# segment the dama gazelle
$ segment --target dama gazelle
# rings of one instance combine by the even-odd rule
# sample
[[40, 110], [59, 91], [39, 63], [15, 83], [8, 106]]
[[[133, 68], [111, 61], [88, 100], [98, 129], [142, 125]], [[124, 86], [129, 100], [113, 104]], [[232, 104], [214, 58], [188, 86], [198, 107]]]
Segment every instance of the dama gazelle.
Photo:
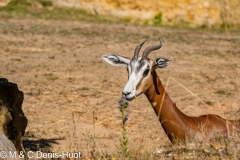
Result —
[[122, 96], [127, 100], [132, 100], [136, 97], [143, 93], [146, 95], [160, 121], [161, 124], [171, 142], [186, 140], [186, 138], [192, 138], [201, 140], [213, 138], [219, 136], [226, 136], [236, 134], [239, 132], [240, 126], [240, 120], [227, 120], [217, 115], [212, 114], [204, 115], [197, 117], [191, 117], [186, 115], [179, 110], [173, 102], [164, 88], [155, 70], [158, 68], [165, 68], [169, 65], [171, 61], [163, 57], [158, 57], [153, 61], [148, 58], [148, 54], [152, 51], [161, 48], [162, 44], [160, 39], [160, 44], [156, 46], [150, 46], [145, 49], [142, 56], [138, 57], [140, 49], [146, 41], [146, 40], [136, 47], [133, 58], [131, 60], [125, 57], [120, 56], [115, 54], [111, 54], [103, 55], [102, 58], [107, 62], [112, 65], [117, 66], [126, 66], [128, 71], [128, 81], [125, 86], [122, 92]]

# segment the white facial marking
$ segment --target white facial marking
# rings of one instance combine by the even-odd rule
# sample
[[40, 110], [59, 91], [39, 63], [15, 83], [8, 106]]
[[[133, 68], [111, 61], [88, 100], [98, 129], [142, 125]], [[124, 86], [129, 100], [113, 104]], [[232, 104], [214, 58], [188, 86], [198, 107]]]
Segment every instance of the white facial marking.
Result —
[[156, 107], [157, 103], [155, 102], [153, 102], [151, 103], [153, 107]]
[[125, 98], [127, 99], [131, 99], [141, 94], [143, 92], [137, 90], [137, 86], [143, 81], [149, 77], [150, 73], [145, 77], [143, 76], [144, 72], [147, 68], [150, 70], [150, 66], [148, 61], [147, 60], [143, 61], [141, 61], [141, 57], [137, 60], [138, 61], [132, 62], [128, 65], [129, 74], [129, 78], [128, 81], [125, 86], [123, 90], [123, 94], [125, 94]]

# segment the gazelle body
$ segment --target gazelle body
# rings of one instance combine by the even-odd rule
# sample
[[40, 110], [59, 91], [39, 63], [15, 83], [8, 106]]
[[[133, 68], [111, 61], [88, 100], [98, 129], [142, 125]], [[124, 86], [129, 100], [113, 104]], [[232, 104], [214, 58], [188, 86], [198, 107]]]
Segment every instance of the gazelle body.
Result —
[[122, 92], [122, 96], [127, 100], [131, 100], [143, 93], [146, 95], [161, 123], [169, 139], [173, 142], [184, 140], [187, 138], [193, 138], [201, 140], [201, 139], [212, 138], [219, 136], [226, 136], [230, 135], [235, 134], [239, 132], [240, 126], [240, 120], [227, 120], [217, 115], [212, 114], [199, 116], [200, 117], [191, 117], [186, 115], [179, 110], [173, 102], [165, 90], [157, 74], [156, 73], [155, 69], [160, 68], [164, 68], [168, 66], [171, 61], [163, 57], [158, 57], [153, 61], [147, 58], [148, 54], [152, 51], [158, 49], [162, 47], [161, 40], [159, 45], [155, 46], [150, 46], [145, 49], [143, 53], [142, 57], [138, 57], [139, 52], [142, 46], [145, 42], [145, 41], [136, 47], [133, 58], [131, 60], [125, 57], [114, 54], [103, 55], [102, 58], [107, 62], [115, 66], [126, 66], [128, 71], [128, 81], [125, 86]]

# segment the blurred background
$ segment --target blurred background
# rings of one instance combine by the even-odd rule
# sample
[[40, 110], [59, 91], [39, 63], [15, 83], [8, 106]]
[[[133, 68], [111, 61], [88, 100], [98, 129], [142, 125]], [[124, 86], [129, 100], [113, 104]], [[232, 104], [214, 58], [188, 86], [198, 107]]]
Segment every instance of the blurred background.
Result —
[[[27, 15], [32, 13], [34, 15], [38, 14], [41, 9], [55, 10], [60, 7], [63, 8], [74, 8], [79, 9], [87, 13], [94, 15], [101, 15], [108, 16], [107, 20], [111, 19], [116, 21], [116, 19], [120, 19], [123, 21], [139, 24], [152, 25], [175, 26], [182, 27], [223, 27], [227, 25], [234, 28], [239, 27], [240, 23], [240, 0], [168, 0], [151, 0], [147, 1], [143, 0], [136, 1], [126, 0], [0, 0], [0, 6], [5, 6], [10, 3], [8, 10], [10, 14], [16, 11], [18, 7], [23, 7], [19, 16]], [[79, 13], [74, 15], [76, 19], [79, 19], [83, 13]], [[48, 18], [54, 15], [44, 15]], [[55, 17], [61, 17], [61, 12], [60, 15], [55, 15]], [[64, 15], [67, 13], [62, 13]], [[73, 14], [73, 11], [70, 12]], [[15, 6], [16, 8], [12, 8]]]

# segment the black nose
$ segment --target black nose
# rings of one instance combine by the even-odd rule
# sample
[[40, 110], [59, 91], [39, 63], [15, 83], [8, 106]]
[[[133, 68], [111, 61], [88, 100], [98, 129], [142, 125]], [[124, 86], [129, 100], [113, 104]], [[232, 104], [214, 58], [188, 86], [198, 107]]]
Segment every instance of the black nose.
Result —
[[130, 94], [132, 92], [125, 92], [127, 93], [122, 92], [123, 95], [126, 96]]

